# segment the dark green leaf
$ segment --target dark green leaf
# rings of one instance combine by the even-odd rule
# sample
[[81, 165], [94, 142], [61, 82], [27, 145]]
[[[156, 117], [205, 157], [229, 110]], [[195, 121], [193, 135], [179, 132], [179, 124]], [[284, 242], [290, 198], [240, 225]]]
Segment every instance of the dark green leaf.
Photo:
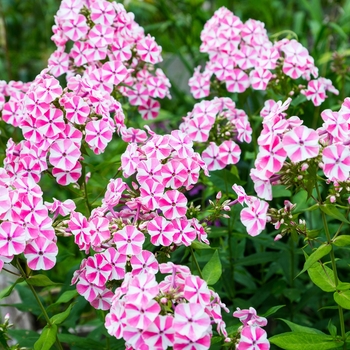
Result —
[[306, 261], [302, 270], [296, 277], [297, 277], [301, 274], [307, 270], [316, 262], [326, 255], [332, 250], [332, 246], [327, 244], [324, 244], [319, 247], [318, 247], [316, 251], [315, 251], [310, 255]]
[[337, 335], [337, 328], [332, 322], [332, 320], [329, 320], [327, 328], [328, 328], [328, 330], [333, 338], [335, 338]]
[[202, 242], [197, 241], [193, 241], [190, 246], [196, 250], [211, 249], [214, 249], [210, 247], [210, 246]]
[[40, 274], [38, 275], [34, 275], [29, 277], [27, 280], [28, 283], [34, 286], [43, 287], [55, 285], [59, 285], [61, 283], [57, 283], [50, 280], [46, 275]]
[[335, 286], [334, 275], [333, 270], [328, 267], [320, 262], [316, 262], [308, 269], [308, 273], [312, 282], [325, 292], [333, 292], [336, 290]]
[[5, 338], [5, 334], [3, 330], [1, 328], [0, 331], [0, 345], [2, 345], [3, 349], [6, 350], [10, 350], [10, 349]]
[[350, 220], [349, 222], [346, 218], [334, 205], [330, 204], [325, 204], [320, 206], [320, 209], [326, 214], [341, 221], [342, 222], [350, 224]]
[[55, 342], [56, 341], [57, 329], [57, 325], [52, 324], [54, 325], [48, 326], [50, 325], [45, 326], [39, 338], [35, 344], [34, 345], [34, 350], [49, 350]]
[[16, 285], [16, 284], [24, 281], [23, 277], [19, 278], [11, 285], [7, 287], [1, 291], [0, 292], [0, 300], [10, 295], [12, 291]]
[[89, 349], [87, 350], [96, 349], [100, 349], [101, 347], [101, 343], [85, 337], [81, 337], [70, 334], [58, 334], [58, 338], [60, 342], [69, 344], [70, 347], [78, 347], [81, 349]]
[[79, 295], [75, 288], [74, 290], [69, 290], [64, 292], [58, 299], [55, 303], [50, 305], [48, 308], [48, 310], [53, 308], [53, 307], [61, 304], [66, 303], [74, 298]]
[[260, 316], [265, 317], [267, 317], [275, 313], [280, 309], [286, 306], [284, 305], [277, 305], [279, 306], [275, 306], [268, 309], [265, 313], [260, 315]]
[[36, 332], [27, 330], [23, 330], [15, 329], [17, 330], [12, 329], [8, 329], [8, 333], [13, 340], [14, 338], [19, 345], [19, 346], [25, 348], [33, 349], [34, 345], [38, 338], [38, 334]]
[[336, 302], [336, 303], [345, 309], [346, 309], [350, 310], [350, 290], [346, 290], [348, 291], [336, 291], [333, 295]]
[[233, 265], [239, 265], [248, 266], [264, 264], [264, 263], [272, 261], [276, 261], [280, 256], [280, 254], [276, 252], [264, 252], [260, 253], [252, 254], [241, 259], [235, 261]]
[[333, 240], [333, 244], [339, 247], [350, 246], [350, 235], [342, 235], [337, 237]]
[[345, 291], [350, 289], [350, 283], [340, 282], [339, 282], [336, 288], [337, 290], [341, 291]]
[[52, 318], [51, 316], [50, 322], [51, 320], [52, 324], [56, 324], [58, 325], [62, 323], [68, 317], [73, 306], [73, 304], [70, 304], [68, 308], [63, 312], [55, 315]]
[[286, 350], [323, 350], [334, 349], [340, 347], [344, 342], [333, 340], [330, 336], [326, 335], [315, 334], [294, 332], [288, 332], [272, 336], [274, 337], [269, 338], [270, 343], [274, 344]]
[[297, 324], [287, 320], [280, 318], [278, 319], [281, 320], [287, 324], [294, 334], [294, 332], [302, 333], [317, 334], [325, 335], [326, 334], [322, 332], [317, 329], [303, 326]]
[[219, 255], [217, 250], [215, 250], [215, 251], [211, 258], [208, 262], [204, 267], [202, 271], [202, 275], [204, 280], [206, 281], [208, 285], [213, 285], [220, 279], [222, 272], [222, 266]]

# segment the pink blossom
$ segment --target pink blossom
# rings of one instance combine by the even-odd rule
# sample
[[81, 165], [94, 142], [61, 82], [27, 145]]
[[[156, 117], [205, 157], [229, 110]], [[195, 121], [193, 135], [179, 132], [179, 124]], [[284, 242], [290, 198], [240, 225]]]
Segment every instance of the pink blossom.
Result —
[[[208, 168], [209, 171], [213, 171], [223, 169], [226, 165], [225, 161], [223, 160], [221, 156], [220, 149], [214, 142], [210, 142], [209, 146], [202, 152], [202, 158], [206, 164]], [[223, 156], [225, 157], [225, 153]]]
[[186, 219], [177, 218], [177, 219], [172, 220], [172, 222], [174, 229], [174, 237], [173, 239], [175, 244], [179, 245], [182, 244], [186, 246], [188, 246], [194, 241], [196, 237], [196, 233], [195, 229], [191, 226], [191, 222]]
[[193, 275], [186, 277], [184, 291], [184, 297], [191, 303], [198, 303], [204, 306], [209, 305], [211, 296], [209, 289], [206, 282], [197, 276], [191, 276]]
[[325, 147], [322, 152], [323, 170], [324, 174], [332, 181], [345, 181], [349, 178], [350, 166], [350, 150], [349, 146], [345, 146], [338, 143]]
[[161, 47], [156, 44], [154, 37], [151, 37], [149, 34], [137, 42], [136, 49], [138, 54], [143, 61], [154, 64], [158, 63], [162, 61], [161, 54]]
[[196, 303], [183, 303], [179, 304], [175, 307], [174, 324], [175, 331], [181, 335], [186, 336], [192, 341], [194, 342], [203, 337], [208, 330], [210, 326], [210, 319], [209, 315], [205, 313], [204, 306]]
[[160, 305], [153, 299], [148, 302], [149, 303], [141, 304], [126, 303], [125, 307], [126, 317], [126, 323], [131, 327], [141, 329], [146, 329], [152, 324], [155, 319], [159, 314], [161, 310]]
[[266, 90], [267, 86], [267, 85], [272, 77], [272, 73], [268, 70], [261, 68], [255, 68], [257, 69], [251, 71], [249, 75], [250, 81], [250, 83], [253, 89], [258, 90]]
[[78, 162], [71, 170], [67, 170], [53, 167], [52, 171], [52, 175], [56, 178], [57, 183], [63, 186], [67, 186], [71, 183], [76, 183], [80, 177], [82, 172], [82, 167], [80, 163]]
[[113, 239], [116, 244], [117, 249], [119, 253], [126, 255], [135, 255], [140, 254], [142, 250], [142, 246], [145, 240], [144, 236], [135, 226], [131, 225], [126, 225], [123, 229], [119, 230], [114, 234]]
[[170, 220], [181, 217], [185, 215], [187, 210], [187, 203], [188, 201], [184, 194], [183, 194], [177, 190], [170, 190], [165, 192], [164, 196], [159, 201], [159, 205], [165, 217]]
[[95, 299], [91, 301], [91, 305], [96, 309], [103, 310], [109, 310], [111, 306], [111, 302], [114, 295], [114, 293], [108, 289], [105, 289], [105, 290], [97, 295]]
[[89, 29], [89, 26], [87, 25], [85, 16], [78, 14], [80, 15], [76, 16], [72, 19], [68, 19], [62, 23], [62, 29], [64, 33], [69, 39], [73, 41], [77, 41], [82, 38], [86, 35]]
[[145, 271], [133, 277], [128, 287], [128, 291], [126, 297], [126, 303], [132, 303], [138, 305], [147, 305], [154, 297], [158, 295], [159, 291], [159, 287], [157, 282], [153, 273]]
[[239, 307], [233, 314], [233, 316], [240, 319], [239, 320], [243, 323], [243, 326], [258, 326], [263, 327], [267, 325], [267, 321], [266, 318], [258, 316], [256, 310], [252, 307], [248, 308], [250, 309], [245, 309], [241, 310]]
[[240, 69], [234, 69], [231, 75], [227, 77], [226, 82], [226, 87], [229, 92], [234, 92], [241, 93], [243, 92], [248, 88], [250, 84], [248, 75], [242, 70]]
[[152, 349], [166, 349], [173, 346], [174, 340], [173, 317], [169, 315], [164, 316], [162, 315], [158, 315], [149, 327], [145, 331], [143, 334], [144, 342]]
[[112, 268], [111, 264], [106, 260], [102, 254], [96, 254], [96, 255], [88, 257], [86, 264], [86, 271], [85, 276], [88, 281], [100, 287], [104, 286], [109, 278]]
[[316, 157], [318, 155], [320, 146], [319, 147], [318, 140], [319, 138], [317, 132], [312, 129], [306, 127], [302, 125], [294, 128], [283, 136], [282, 142], [287, 152], [287, 156], [294, 162], [299, 162], [307, 159]]
[[94, 2], [91, 5], [91, 19], [94, 23], [99, 24], [101, 24], [107, 26], [112, 25], [114, 20], [116, 16], [116, 13], [113, 7], [113, 4], [108, 2], [109, 1], [102, 0]]
[[16, 223], [4, 221], [0, 225], [0, 255], [5, 256], [17, 255], [23, 252], [25, 248], [25, 242], [26, 238], [25, 236], [25, 232], [22, 226]]
[[130, 260], [133, 275], [141, 273], [143, 271], [148, 271], [154, 274], [158, 273], [158, 262], [155, 257], [154, 254], [149, 251], [145, 250], [143, 250], [140, 254], [136, 255], [133, 255]]
[[120, 280], [124, 278], [125, 276], [125, 271], [127, 256], [123, 254], [120, 254], [115, 248], [111, 247], [102, 253], [101, 253], [106, 261], [110, 264], [112, 268], [110, 273], [109, 280]]
[[138, 110], [141, 115], [143, 119], [147, 120], [151, 120], [156, 118], [158, 116], [160, 108], [160, 103], [154, 99], [148, 98], [145, 104], [138, 106]]
[[168, 246], [173, 242], [173, 238], [174, 234], [175, 233], [173, 224], [165, 219], [165, 218], [158, 216], [148, 222], [147, 226], [147, 230], [149, 234], [151, 237], [151, 243], [156, 246], [162, 245], [163, 246]]
[[267, 334], [262, 328], [253, 326], [247, 326], [242, 329], [241, 333], [241, 337], [237, 346], [237, 350], [266, 350], [270, 349], [270, 344], [268, 340], [267, 339]]
[[49, 160], [52, 165], [63, 170], [69, 171], [73, 169], [76, 165], [81, 155], [79, 148], [70, 140], [66, 139], [64, 140], [57, 140], [50, 148], [50, 153]]
[[252, 202], [248, 204], [248, 208], [245, 208], [241, 211], [240, 216], [242, 224], [245, 226], [249, 235], [254, 236], [259, 235], [264, 229], [266, 225], [267, 217], [267, 211], [269, 206], [267, 202], [255, 198]]
[[111, 140], [113, 135], [113, 129], [110, 124], [107, 120], [101, 119], [102, 120], [92, 121], [87, 123], [85, 128], [86, 132], [85, 140], [89, 146], [94, 152], [95, 154], [99, 154], [103, 152], [108, 144]]
[[39, 236], [33, 240], [28, 243], [24, 251], [24, 256], [26, 257], [28, 265], [31, 269], [36, 270], [49, 270], [53, 268], [56, 263], [56, 257], [58, 253], [58, 248], [56, 243], [42, 236]]

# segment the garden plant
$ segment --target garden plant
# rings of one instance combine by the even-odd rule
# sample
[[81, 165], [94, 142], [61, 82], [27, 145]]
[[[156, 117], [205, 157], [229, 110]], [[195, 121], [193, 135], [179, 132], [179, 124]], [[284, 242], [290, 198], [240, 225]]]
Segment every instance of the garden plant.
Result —
[[[273, 349], [318, 350], [350, 348], [350, 101], [349, 68], [350, 2], [301, 1], [299, 11], [293, 0], [286, 1], [274, 10], [294, 12], [284, 17], [295, 27], [286, 29], [283, 22], [270, 29], [256, 10], [247, 16], [244, 5], [199, 0], [149, 1], [66, 0], [46, 2], [55, 13], [53, 26], [46, 17], [44, 27], [52, 26], [51, 43], [45, 46], [47, 62], [21, 71], [12, 67], [24, 65], [11, 50], [10, 32], [15, 1], [7, 0], [0, 8], [0, 19], [4, 80], [0, 80], [0, 141], [2, 166], [0, 170], [0, 272], [14, 278], [0, 293], [0, 303], [31, 314], [33, 327], [29, 330], [20, 329], [8, 313], [0, 321], [0, 346], [5, 349], [89, 349], [194, 350], [217, 349], [260, 350]], [[21, 301], [13, 305], [5, 301], [13, 293], [18, 293]]]

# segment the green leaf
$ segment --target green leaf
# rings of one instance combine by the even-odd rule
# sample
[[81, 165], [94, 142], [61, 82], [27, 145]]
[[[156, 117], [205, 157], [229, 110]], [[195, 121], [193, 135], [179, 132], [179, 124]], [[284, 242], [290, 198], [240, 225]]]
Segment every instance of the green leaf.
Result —
[[336, 288], [336, 289], [341, 291], [345, 291], [350, 289], [350, 283], [339, 282]]
[[341, 221], [342, 222], [350, 224], [350, 220], [349, 222], [346, 218], [334, 205], [330, 204], [325, 204], [320, 206], [321, 211], [322, 211], [326, 214]]
[[306, 101], [307, 100], [305, 95], [301, 94], [300, 94], [291, 102], [291, 106], [295, 106], [294, 107]]
[[70, 304], [69, 306], [64, 312], [57, 314], [50, 318], [50, 320], [52, 323], [53, 324], [59, 325], [60, 324], [68, 317], [72, 308], [74, 304]]
[[222, 272], [222, 266], [217, 249], [215, 251], [211, 258], [208, 262], [204, 267], [202, 271], [202, 275], [204, 280], [206, 281], [208, 285], [213, 285], [220, 279]]
[[2, 346], [4, 350], [10, 350], [10, 349], [5, 338], [5, 333], [4, 331], [0, 329], [0, 343]]
[[350, 235], [342, 235], [337, 237], [333, 240], [333, 244], [339, 247], [350, 246]]
[[247, 182], [241, 180], [235, 175], [226, 169], [221, 170], [213, 172], [210, 172], [210, 180], [215, 188], [220, 190], [224, 193], [226, 193], [230, 194], [235, 193], [232, 188], [232, 185], [235, 184], [239, 185], [243, 185]]
[[69, 344], [71, 348], [75, 347], [79, 347], [79, 349], [89, 349], [87, 350], [96, 349], [100, 349], [101, 347], [101, 343], [85, 337], [81, 337], [70, 334], [60, 334], [62, 333], [58, 334], [58, 338], [60, 342]]
[[235, 261], [233, 265], [240, 265], [247, 266], [258, 265], [266, 263], [272, 261], [276, 261], [280, 257], [280, 253], [274, 252], [261, 252], [263, 253], [258, 253], [252, 254], [241, 259]]
[[345, 309], [349, 309], [350, 311], [350, 290], [346, 290], [348, 291], [336, 291], [333, 295], [336, 302], [336, 303]]
[[38, 339], [38, 333], [33, 331], [25, 330], [20, 330], [8, 329], [7, 331], [11, 338], [16, 340], [16, 341], [21, 348], [27, 348], [32, 349], [34, 348], [34, 344]]
[[332, 322], [332, 320], [329, 320], [329, 322], [327, 328], [333, 338], [335, 338], [337, 335], [337, 328]]
[[312, 253], [306, 261], [302, 270], [296, 277], [297, 277], [307, 270], [316, 262], [326, 255], [332, 250], [332, 246], [327, 244], [323, 244], [315, 251]]
[[27, 280], [28, 283], [34, 286], [43, 287], [55, 285], [59, 285], [61, 283], [57, 283], [50, 280], [46, 275], [40, 274], [38, 275], [34, 275], [29, 277]]
[[213, 248], [206, 244], [202, 242], [197, 241], [193, 241], [190, 246], [196, 250], [202, 250], [209, 249], [213, 249]]
[[289, 332], [272, 336], [274, 337], [269, 338], [270, 343], [274, 344], [286, 350], [325, 350], [338, 348], [344, 343], [341, 341], [337, 341], [333, 340], [330, 336], [326, 335], [305, 333], [293, 332]]
[[79, 295], [75, 288], [74, 290], [70, 290], [66, 291], [60, 296], [56, 302], [50, 305], [47, 309], [48, 310], [52, 309], [53, 307], [61, 304], [66, 303], [73, 299], [74, 298]]
[[287, 324], [293, 333], [302, 333], [315, 334], [319, 334], [324, 335], [326, 334], [322, 332], [317, 329], [299, 325], [287, 320], [280, 318], [278, 319], [281, 320]]
[[308, 273], [312, 282], [316, 285], [322, 290], [326, 292], [334, 292], [336, 289], [333, 270], [328, 267], [320, 262], [316, 262], [308, 269]]
[[275, 313], [280, 309], [286, 306], [284, 305], [277, 305], [279, 306], [275, 306], [268, 309], [265, 313], [260, 315], [260, 316], [265, 317], [267, 317]]
[[57, 329], [57, 325], [52, 324], [54, 325], [48, 326], [50, 325], [45, 326], [39, 338], [35, 344], [34, 345], [34, 350], [49, 350], [55, 342], [56, 341]]
[[16, 284], [24, 281], [23, 277], [19, 278], [11, 285], [7, 287], [1, 291], [0, 292], [0, 300], [10, 295], [12, 291], [16, 285]]

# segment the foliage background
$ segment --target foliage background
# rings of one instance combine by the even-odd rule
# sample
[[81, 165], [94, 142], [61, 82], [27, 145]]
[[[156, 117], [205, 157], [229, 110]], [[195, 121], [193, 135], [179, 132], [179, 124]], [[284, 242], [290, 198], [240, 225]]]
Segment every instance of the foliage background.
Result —
[[[135, 13], [136, 21], [150, 33], [163, 48], [164, 61], [161, 66], [172, 83], [172, 100], [162, 101], [161, 119], [164, 123], [160, 126], [171, 129], [176, 126], [184, 115], [193, 108], [195, 101], [190, 95], [187, 82], [195, 67], [206, 61], [207, 57], [199, 53], [200, 33], [205, 23], [219, 7], [226, 6], [244, 21], [251, 18], [264, 22], [269, 34], [282, 38], [293, 32], [314, 58], [321, 75], [331, 79], [340, 92], [340, 96], [330, 96], [320, 108], [314, 108], [310, 102], [303, 110], [295, 111], [305, 120], [305, 124], [315, 127], [321, 125], [320, 112], [326, 108], [337, 109], [344, 98], [350, 95], [349, 70], [350, 0], [248, 0], [244, 1], [224, 0], [144, 0], [125, 1], [125, 8]], [[306, 326], [326, 330], [330, 318], [336, 323], [337, 316], [332, 297], [320, 291], [309, 279], [306, 273], [295, 279], [304, 262], [301, 239], [294, 241], [289, 237], [277, 242], [272, 241], [276, 233], [271, 231], [254, 238], [248, 237], [238, 220], [239, 208], [233, 207], [231, 219], [221, 223], [221, 227], [214, 227], [210, 236], [212, 246], [218, 248], [224, 277], [214, 286], [232, 311], [238, 306], [242, 308], [253, 306], [261, 313], [275, 305], [286, 305], [271, 318], [267, 332], [271, 335], [287, 330], [286, 326], [276, 318], [283, 318]], [[60, 0], [0, 0], [0, 79], [30, 81], [45, 67], [54, 46], [50, 40], [53, 17], [60, 4]], [[225, 194], [234, 197], [230, 189], [233, 181], [247, 182], [248, 190], [253, 188], [247, 176], [253, 160], [248, 158], [240, 162], [236, 170], [214, 173], [200, 194], [204, 202], [220, 189]], [[83, 256], [68, 240], [60, 242], [59, 268], [47, 273], [51, 279], [69, 285], [73, 270], [77, 267]], [[89, 162], [92, 171], [97, 171], [98, 177], [91, 179], [90, 199], [98, 196], [116, 171], [115, 167], [105, 166], [114, 163], [103, 156], [94, 157], [90, 154]], [[89, 308], [84, 300], [80, 297], [65, 325], [68, 329], [78, 323], [94, 325], [101, 324], [102, 316]], [[243, 96], [230, 95], [251, 117], [257, 131], [260, 127], [259, 120], [254, 117], [255, 108], [262, 108], [265, 94], [254, 97], [244, 93]], [[40, 183], [48, 198], [56, 197], [62, 200], [74, 196], [70, 189], [63, 191], [52, 188], [49, 179], [45, 178]], [[335, 253], [343, 259], [339, 262], [341, 280], [347, 281], [350, 249], [340, 249]], [[196, 251], [199, 264], [203, 267], [213, 254], [213, 249]], [[191, 258], [180, 248], [174, 255], [175, 261], [191, 263]], [[313, 229], [318, 229], [320, 220], [317, 213], [312, 212], [306, 215]], [[298, 211], [308, 207], [305, 193], [300, 193], [298, 198], [291, 198], [299, 204]], [[3, 146], [12, 131], [1, 123], [1, 141]], [[278, 206], [279, 198], [286, 199], [291, 194], [277, 189], [274, 194], [275, 201], [274, 206]], [[123, 152], [123, 146], [116, 142], [109, 150], [117, 155]], [[24, 301], [23, 305], [33, 304], [20, 285], [18, 289]], [[346, 328], [350, 330], [350, 312], [345, 313]], [[42, 298], [56, 300], [56, 296], [49, 291], [49, 296], [44, 294]], [[236, 322], [228, 315], [226, 319], [228, 327]], [[97, 331], [89, 337], [98, 341]], [[3, 159], [5, 148], [1, 146], [0, 152]], [[31, 310], [37, 316], [41, 310]], [[21, 135], [11, 134], [16, 139]]]

